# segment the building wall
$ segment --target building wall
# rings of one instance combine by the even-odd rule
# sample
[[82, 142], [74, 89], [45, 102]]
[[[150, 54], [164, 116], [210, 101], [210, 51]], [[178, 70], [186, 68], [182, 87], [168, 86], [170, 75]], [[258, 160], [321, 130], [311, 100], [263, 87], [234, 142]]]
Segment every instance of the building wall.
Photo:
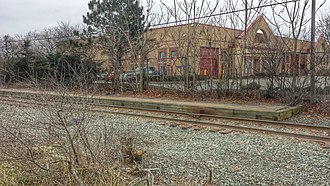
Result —
[[[233, 77], [238, 76], [248, 76], [275, 70], [275, 74], [284, 73], [297, 73], [304, 74], [310, 67], [309, 61], [310, 57], [309, 51], [310, 45], [310, 41], [299, 40], [295, 40], [291, 38], [274, 36], [266, 21], [260, 15], [248, 28], [246, 33], [241, 30], [226, 28], [203, 24], [189, 24], [159, 28], [148, 31], [145, 35], [147, 39], [155, 41], [154, 47], [148, 54], [145, 65], [152, 66], [161, 72], [168, 75], [182, 75], [187, 68], [190, 74], [197, 74], [215, 78], [227, 76]], [[318, 61], [326, 61], [327, 57], [324, 52], [328, 47], [324, 39], [319, 41], [316, 50], [318, 54]], [[318, 64], [317, 68], [329, 68], [329, 62], [321, 62], [323, 66]], [[138, 66], [139, 64], [131, 65], [127, 68]], [[215, 71], [217, 75], [213, 75]]]
[[[188, 63], [190, 73], [201, 74], [205, 73], [200, 71], [201, 64], [200, 63], [202, 57], [205, 62], [209, 56], [210, 57], [215, 60], [218, 68], [216, 72], [223, 73], [221, 67], [225, 67], [221, 62], [222, 60], [221, 53], [225, 52], [229, 53], [230, 52], [235, 40], [240, 31], [207, 25], [199, 24], [192, 24], [188, 25], [185, 25], [152, 30], [147, 33], [147, 36], [151, 39], [159, 40], [157, 47], [148, 54], [148, 65], [156, 67], [158, 70], [162, 66], [166, 66], [168, 75], [178, 75], [183, 74], [183, 69], [185, 69]], [[165, 59], [162, 60], [161, 53], [165, 53]], [[206, 50], [209, 50], [211, 55], [207, 56]], [[172, 52], [176, 52], [176, 57], [173, 58]], [[203, 55], [200, 55], [202, 51]]]

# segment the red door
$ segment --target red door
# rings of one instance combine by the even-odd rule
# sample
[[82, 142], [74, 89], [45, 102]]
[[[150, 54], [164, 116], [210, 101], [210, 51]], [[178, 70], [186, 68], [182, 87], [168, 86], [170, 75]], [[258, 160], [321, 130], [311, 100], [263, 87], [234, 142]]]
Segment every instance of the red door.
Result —
[[292, 53], [291, 57], [290, 66], [290, 72], [293, 73], [294, 68], [296, 72], [297, 75], [299, 72], [299, 61], [300, 57], [299, 59], [299, 54], [296, 54], [296, 55], [295, 59]]
[[200, 52], [200, 75], [203, 75], [209, 78], [217, 78], [218, 76], [218, 60], [219, 49], [217, 48], [215, 48], [201, 47]]

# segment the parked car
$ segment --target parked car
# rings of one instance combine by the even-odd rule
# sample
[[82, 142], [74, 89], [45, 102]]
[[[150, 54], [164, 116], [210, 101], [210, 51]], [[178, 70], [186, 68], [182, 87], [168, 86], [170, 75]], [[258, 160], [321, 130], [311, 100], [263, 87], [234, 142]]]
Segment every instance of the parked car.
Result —
[[108, 81], [112, 81], [114, 79], [115, 73], [113, 70], [112, 72], [108, 72], [105, 77], [105, 80]]
[[[106, 81], [113, 81], [115, 77], [115, 71], [110, 71], [112, 72], [109, 72], [103, 75], [103, 79]], [[121, 80], [126, 78], [127, 74], [129, 74], [132, 72], [130, 71], [123, 71], [123, 72], [119, 74], [119, 79]]]
[[[125, 73], [123, 77], [124, 80], [130, 81], [139, 79], [141, 75], [140, 72], [141, 74], [141, 68], [137, 68], [132, 71], [128, 73]], [[160, 77], [160, 73], [154, 68], [156, 67], [144, 67], [144, 75], [147, 77], [151, 78], [155, 78]]]

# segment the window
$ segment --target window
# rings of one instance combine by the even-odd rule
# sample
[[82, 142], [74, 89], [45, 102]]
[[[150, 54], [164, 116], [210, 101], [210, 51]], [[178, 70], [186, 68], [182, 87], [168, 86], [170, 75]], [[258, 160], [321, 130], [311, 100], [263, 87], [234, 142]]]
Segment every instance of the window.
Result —
[[282, 54], [280, 62], [281, 64], [280, 63], [281, 72], [285, 72], [285, 53], [282, 53]]
[[261, 65], [263, 69], [263, 73], [264, 72], [268, 74], [273, 74], [274, 71], [276, 71], [276, 68], [273, 61], [271, 60], [273, 59], [266, 58], [262, 58], [261, 61]]
[[160, 62], [164, 62], [166, 57], [166, 52], [164, 51], [160, 51], [159, 54], [159, 58]]
[[287, 54], [289, 53], [285, 54], [285, 58], [284, 62], [285, 60], [284, 69], [285, 72], [289, 72], [290, 69], [291, 57], [290, 58], [291, 54]]
[[176, 50], [172, 50], [170, 54], [170, 65], [172, 66], [175, 62], [177, 58], [177, 51]]
[[[225, 67], [226, 63], [227, 65], [229, 64], [228, 60], [229, 62], [229, 54], [227, 50], [225, 49], [221, 49], [220, 56], [220, 76], [221, 78], [224, 77], [225, 69]], [[229, 68], [228, 65], [226, 68], [230, 69]]]
[[223, 49], [221, 49], [220, 60], [221, 61], [228, 61], [229, 55], [228, 57], [229, 54], [227, 53], [229, 52]]
[[167, 70], [169, 76], [170, 75], [174, 75], [174, 73], [173, 66], [174, 66], [177, 59], [177, 55], [178, 55], [177, 49], [171, 49], [170, 51], [170, 55], [169, 66]]
[[244, 74], [246, 75], [250, 75], [251, 65], [251, 60], [249, 59], [245, 59], [244, 68]]
[[159, 70], [160, 74], [164, 74], [165, 70], [166, 55], [166, 50], [163, 50], [159, 51]]
[[291, 66], [292, 68], [291, 69], [293, 72], [296, 71], [294, 72], [299, 73], [299, 69], [300, 59], [300, 54], [296, 54], [295, 59], [292, 55], [293, 61]]
[[259, 58], [255, 58], [254, 61], [254, 66], [253, 64], [254, 68], [254, 74], [262, 72], [261, 71], [260, 66], [260, 62]]
[[267, 36], [265, 32], [261, 29], [257, 30], [255, 37], [255, 42], [258, 43], [266, 43], [267, 41]]

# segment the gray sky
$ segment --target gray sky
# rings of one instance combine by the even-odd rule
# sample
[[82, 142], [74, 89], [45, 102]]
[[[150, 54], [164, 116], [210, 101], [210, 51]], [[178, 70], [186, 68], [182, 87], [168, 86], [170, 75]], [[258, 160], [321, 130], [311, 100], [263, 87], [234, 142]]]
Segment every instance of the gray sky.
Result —
[[[89, 0], [1, 0], [0, 7], [0, 36], [7, 34], [13, 35], [20, 34], [24, 34], [30, 31], [40, 30], [54, 26], [56, 26], [58, 22], [68, 22], [73, 25], [78, 24], [82, 24], [82, 15], [85, 15], [88, 10], [87, 3], [88, 5]], [[329, 10], [330, 6], [330, 0], [328, 0], [322, 9], [322, 11]], [[318, 4], [324, 0], [316, 0]], [[172, 2], [172, 0], [162, 0], [167, 1]]]
[[11, 35], [20, 34], [24, 34], [30, 31], [39, 30], [53, 26], [56, 26], [59, 21], [68, 22], [72, 24], [77, 24], [82, 23], [82, 15], [86, 14], [88, 10], [88, 5], [89, 0], [0, 0], [0, 35], [10, 34]]

